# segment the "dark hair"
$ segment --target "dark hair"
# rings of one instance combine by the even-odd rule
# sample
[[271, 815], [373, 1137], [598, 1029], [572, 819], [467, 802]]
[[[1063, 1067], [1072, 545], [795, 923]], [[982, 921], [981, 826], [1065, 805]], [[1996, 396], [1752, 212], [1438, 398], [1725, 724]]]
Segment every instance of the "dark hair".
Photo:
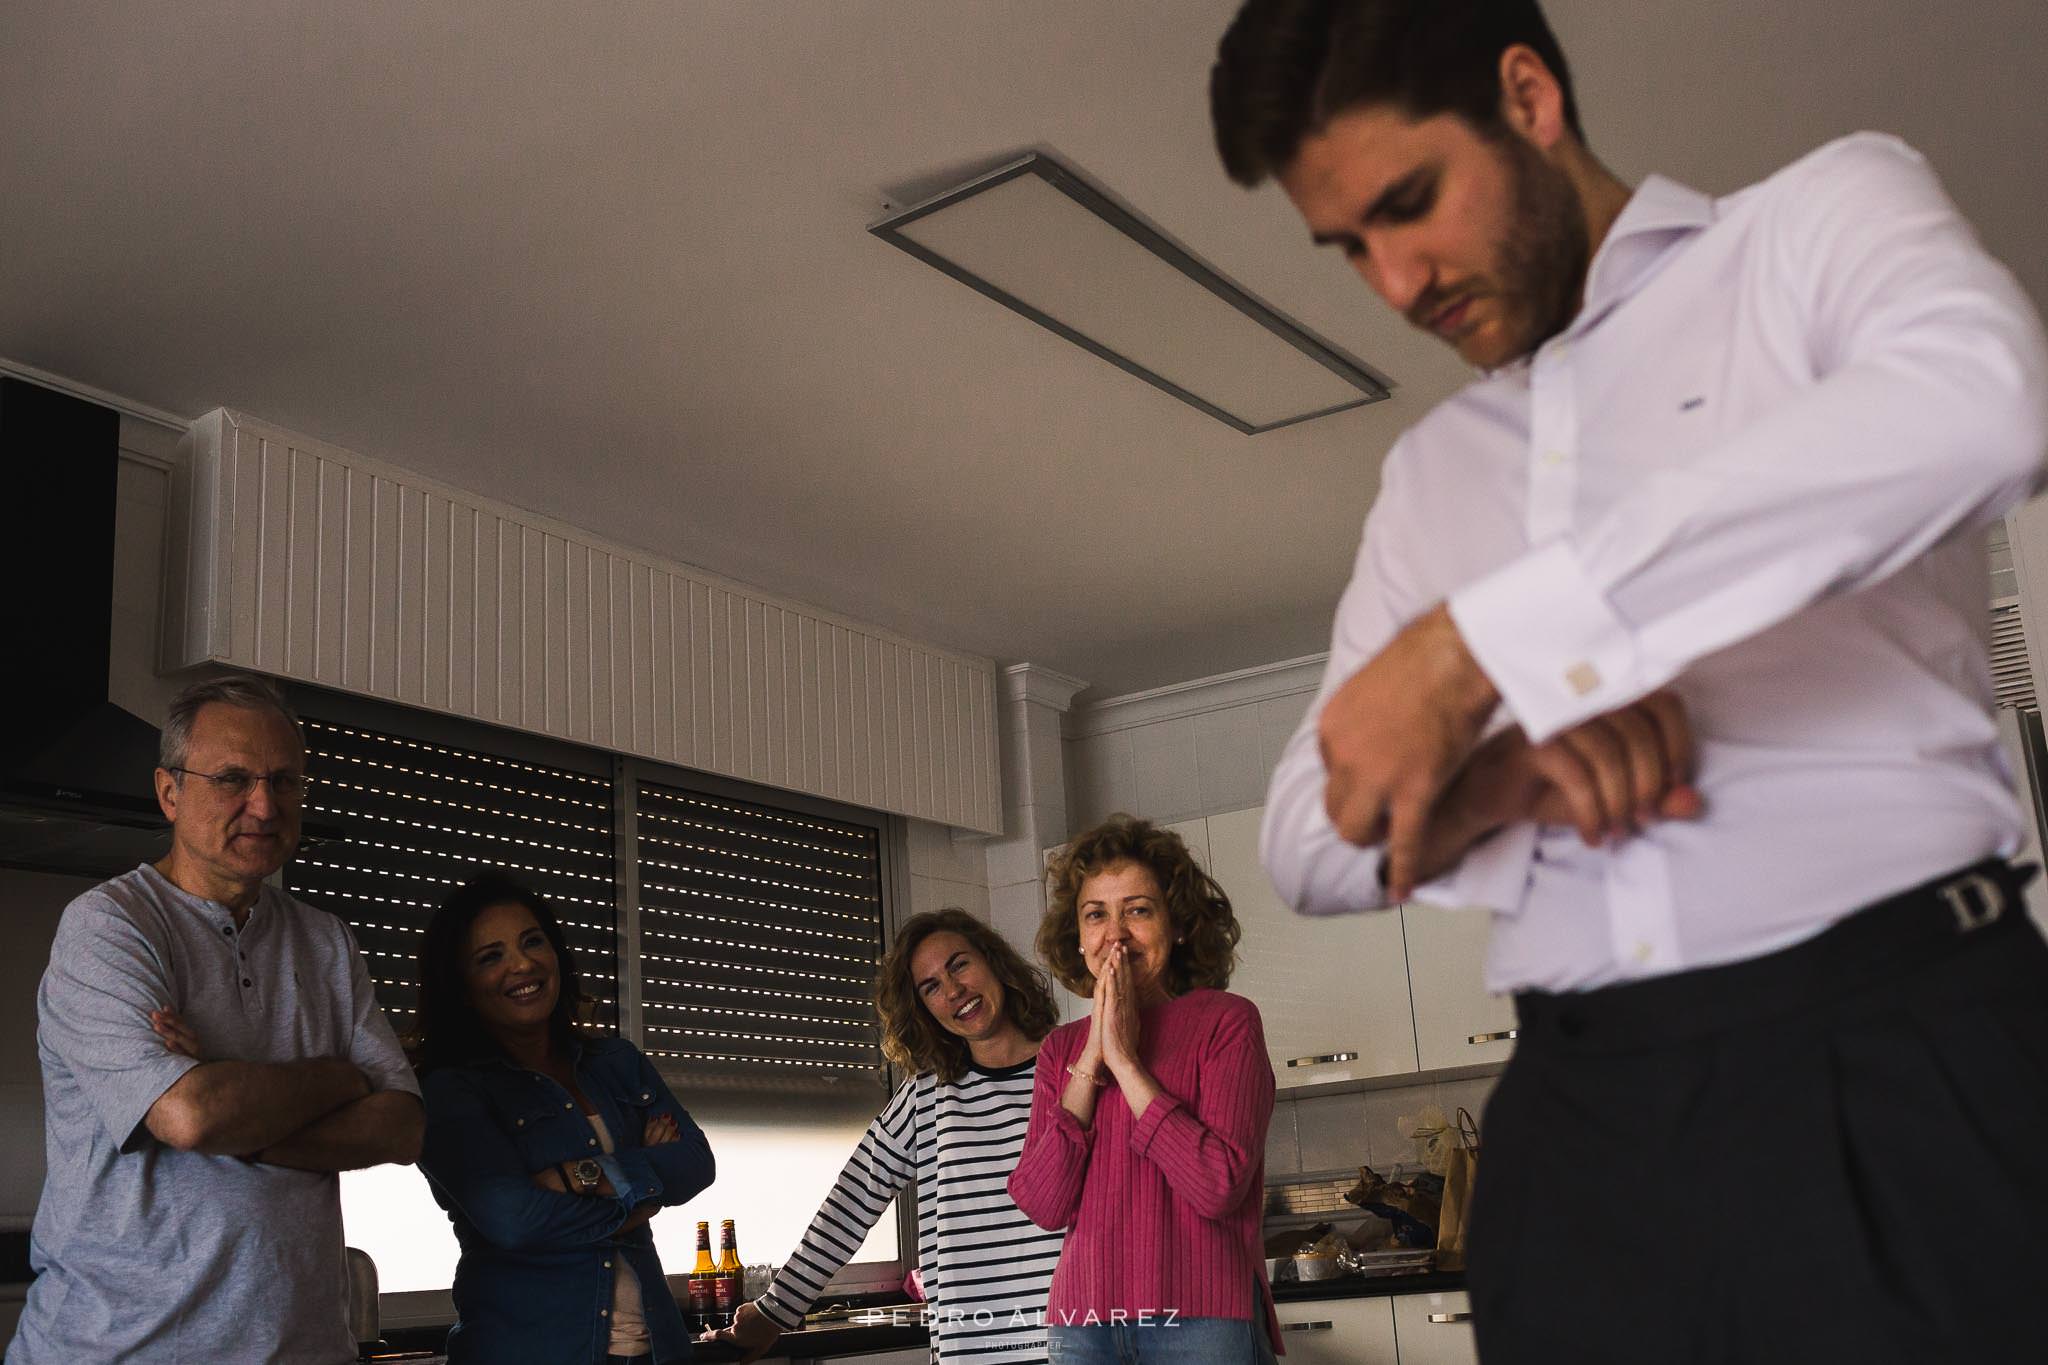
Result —
[[971, 1056], [966, 1041], [942, 1028], [919, 997], [911, 972], [911, 958], [920, 944], [934, 933], [948, 931], [959, 934], [982, 957], [1004, 990], [1004, 1014], [1029, 1038], [1040, 1041], [1058, 1022], [1058, 1011], [1045, 974], [1022, 957], [999, 933], [963, 909], [950, 907], [916, 914], [900, 927], [878, 973], [874, 998], [881, 1023], [883, 1050], [892, 1062], [913, 1073], [929, 1072], [946, 1082], [958, 1081], [965, 1073]]
[[1235, 947], [1242, 935], [1226, 893], [1198, 864], [1178, 833], [1126, 814], [1116, 814], [1076, 839], [1056, 858], [1048, 874], [1052, 893], [1037, 935], [1037, 951], [1056, 977], [1076, 994], [1091, 994], [1095, 981], [1080, 952], [1077, 908], [1082, 884], [1091, 876], [1126, 862], [1148, 867], [1160, 886], [1176, 940], [1168, 959], [1164, 980], [1170, 994], [1177, 996], [1193, 988], [1226, 988], [1235, 964]]
[[1542, 59], [1562, 89], [1565, 119], [1575, 137], [1585, 142], [1565, 57], [1535, 0], [1246, 0], [1221, 42], [1209, 85], [1212, 119], [1219, 152], [1230, 178], [1250, 188], [1287, 168], [1305, 140], [1339, 114], [1365, 105], [1388, 104], [1416, 120], [1452, 112], [1488, 138], [1502, 136], [1500, 56], [1511, 45], [1527, 45]]
[[557, 920], [543, 898], [504, 874], [490, 872], [470, 879], [447, 896], [428, 923], [418, 958], [419, 1002], [415, 1029], [409, 1041], [417, 1068], [423, 1073], [438, 1066], [467, 1063], [502, 1055], [498, 1043], [483, 1025], [470, 1003], [466, 967], [468, 937], [473, 923], [485, 909], [508, 903], [521, 905], [531, 913], [557, 955], [558, 997], [549, 1022], [557, 1044], [568, 1045], [577, 1038], [576, 1012], [581, 995], [580, 977]]

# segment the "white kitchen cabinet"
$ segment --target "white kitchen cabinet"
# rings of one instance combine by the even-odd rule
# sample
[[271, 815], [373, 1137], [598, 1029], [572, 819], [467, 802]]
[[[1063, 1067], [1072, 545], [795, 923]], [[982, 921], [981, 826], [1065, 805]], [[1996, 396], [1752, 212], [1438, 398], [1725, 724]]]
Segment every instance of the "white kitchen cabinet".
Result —
[[1262, 807], [1207, 818], [1208, 869], [1230, 898], [1242, 930], [1238, 966], [1229, 988], [1257, 1003], [1276, 1077], [1280, 1087], [1409, 1073], [1417, 1070], [1416, 1037], [1400, 914], [1388, 912], [1322, 917], [1297, 916], [1276, 896], [1258, 858], [1258, 836]]
[[1449, 910], [1420, 904], [1403, 906], [1402, 913], [1419, 1067], [1425, 1070], [1505, 1061], [1512, 1052], [1515, 1014], [1511, 998], [1489, 994], [1484, 985], [1483, 969], [1492, 916], [1483, 910]]
[[1395, 1325], [1390, 1302], [1386, 1297], [1305, 1301], [1276, 1305], [1285, 1350], [1284, 1365], [1400, 1365]]
[[1471, 1321], [1469, 1297], [1463, 1292], [1399, 1295], [1390, 1300], [1400, 1365], [1478, 1365], [1479, 1358]]

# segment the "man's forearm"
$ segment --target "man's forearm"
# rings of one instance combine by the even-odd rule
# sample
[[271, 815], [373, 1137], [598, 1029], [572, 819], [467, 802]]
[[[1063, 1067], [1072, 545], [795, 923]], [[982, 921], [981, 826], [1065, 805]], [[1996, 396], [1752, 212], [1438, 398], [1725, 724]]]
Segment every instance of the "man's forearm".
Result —
[[381, 1164], [410, 1164], [417, 1160], [424, 1127], [423, 1110], [418, 1098], [405, 1091], [380, 1091], [343, 1105], [253, 1154], [254, 1161], [308, 1171], [327, 1172], [360, 1169]]
[[332, 1057], [277, 1063], [214, 1061], [192, 1068], [153, 1105], [145, 1121], [152, 1134], [171, 1147], [217, 1155], [245, 1155], [273, 1144], [329, 1113], [370, 1093], [362, 1071], [343, 1058]]

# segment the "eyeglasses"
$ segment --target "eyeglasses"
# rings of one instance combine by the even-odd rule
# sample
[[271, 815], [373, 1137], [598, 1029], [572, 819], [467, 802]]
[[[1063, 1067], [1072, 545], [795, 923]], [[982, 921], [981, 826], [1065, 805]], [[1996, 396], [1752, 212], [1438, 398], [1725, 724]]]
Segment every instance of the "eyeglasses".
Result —
[[205, 779], [222, 796], [232, 799], [243, 799], [249, 796], [259, 783], [267, 783], [273, 799], [283, 804], [298, 804], [305, 796], [311, 781], [306, 774], [289, 770], [280, 770], [266, 774], [253, 773], [237, 768], [230, 768], [217, 773], [207, 773], [180, 767], [169, 767], [167, 771]]

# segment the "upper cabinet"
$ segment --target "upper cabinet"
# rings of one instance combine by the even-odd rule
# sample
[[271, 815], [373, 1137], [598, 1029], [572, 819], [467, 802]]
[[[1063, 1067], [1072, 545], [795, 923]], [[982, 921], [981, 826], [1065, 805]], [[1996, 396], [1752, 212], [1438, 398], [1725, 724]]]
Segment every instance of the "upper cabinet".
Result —
[[1207, 819], [1208, 869], [1231, 899], [1242, 931], [1232, 989], [1258, 1003], [1276, 1078], [1284, 1086], [1411, 1072], [1417, 1068], [1416, 1037], [1400, 915], [1391, 913], [1314, 918], [1295, 915], [1275, 894], [1257, 856], [1261, 807]]

